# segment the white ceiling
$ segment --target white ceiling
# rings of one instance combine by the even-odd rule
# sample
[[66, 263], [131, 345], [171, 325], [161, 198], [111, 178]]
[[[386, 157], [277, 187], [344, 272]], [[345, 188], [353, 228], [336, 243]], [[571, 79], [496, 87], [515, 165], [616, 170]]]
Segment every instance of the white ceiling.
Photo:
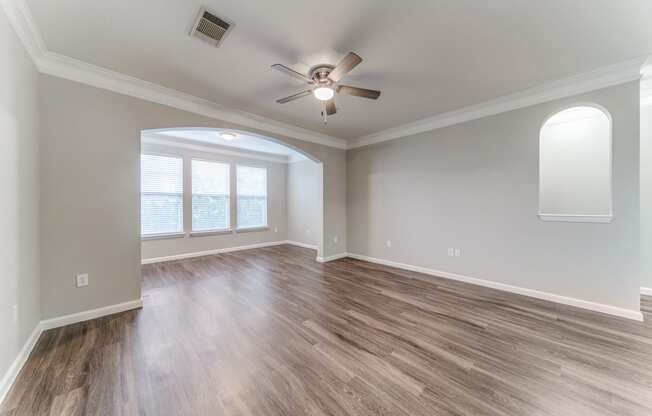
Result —
[[[535, 86], [550, 80], [576, 74], [652, 53], [652, 0], [557, 0], [535, 1], [513, 0], [415, 0], [409, 1], [365, 0], [331, 0], [326, 3], [291, 0], [196, 0], [138, 1], [26, 0], [49, 50], [192, 94], [231, 107], [337, 137], [354, 138]], [[272, 63], [283, 63], [303, 72], [316, 63], [335, 63], [350, 49], [365, 59], [343, 82], [383, 91], [378, 102], [347, 96], [337, 96], [339, 112], [323, 126], [319, 116], [320, 106], [311, 96], [282, 106], [274, 100], [302, 89], [303, 84], [269, 68]], [[214, 48], [186, 34], [202, 3], [237, 25], [220, 48]]]
[[[156, 138], [162, 136], [181, 139], [224, 147], [239, 149], [268, 154], [282, 156], [293, 162], [308, 159], [303, 154], [285, 145], [277, 143], [271, 139], [258, 136], [246, 132], [230, 130], [194, 128], [192, 129], [178, 129], [154, 130], [143, 133], [143, 137], [149, 137]], [[238, 136], [233, 140], [226, 140], [221, 137], [220, 133], [234, 133]]]

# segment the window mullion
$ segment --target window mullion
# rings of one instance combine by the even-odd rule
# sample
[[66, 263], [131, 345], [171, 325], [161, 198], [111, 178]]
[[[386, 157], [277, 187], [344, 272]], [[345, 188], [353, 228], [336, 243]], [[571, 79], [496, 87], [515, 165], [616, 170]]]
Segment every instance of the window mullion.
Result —
[[192, 229], [192, 170], [191, 166], [192, 160], [190, 157], [184, 156], [183, 159], [183, 231], [187, 234], [191, 233]]
[[237, 173], [236, 164], [233, 163], [229, 165], [230, 173], [229, 177], [231, 182], [229, 183], [230, 191], [229, 206], [230, 210], [230, 227], [235, 230], [238, 226], [237, 221]]

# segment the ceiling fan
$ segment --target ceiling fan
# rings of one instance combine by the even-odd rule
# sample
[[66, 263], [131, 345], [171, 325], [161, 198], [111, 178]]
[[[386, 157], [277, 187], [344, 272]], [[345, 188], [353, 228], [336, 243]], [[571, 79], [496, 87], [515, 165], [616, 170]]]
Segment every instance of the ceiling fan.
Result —
[[319, 64], [312, 67], [306, 76], [282, 64], [275, 64], [270, 67], [305, 82], [311, 86], [310, 88], [287, 97], [276, 100], [276, 102], [282, 104], [310, 95], [323, 102], [323, 106], [322, 115], [326, 124], [326, 117], [335, 114], [337, 111], [334, 99], [335, 93], [342, 94], [346, 94], [375, 100], [380, 96], [381, 92], [377, 90], [373, 90], [338, 84], [341, 79], [355, 67], [362, 62], [362, 58], [353, 52], [349, 52], [336, 66], [325, 64]]

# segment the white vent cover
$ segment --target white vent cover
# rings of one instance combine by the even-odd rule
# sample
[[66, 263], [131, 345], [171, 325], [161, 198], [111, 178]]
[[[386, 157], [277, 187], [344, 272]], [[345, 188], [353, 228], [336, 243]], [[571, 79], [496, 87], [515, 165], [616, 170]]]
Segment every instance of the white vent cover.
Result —
[[201, 8], [195, 23], [192, 28], [190, 35], [201, 39], [217, 47], [219, 46], [233, 26], [233, 23], [227, 21], [210, 12], [206, 8]]

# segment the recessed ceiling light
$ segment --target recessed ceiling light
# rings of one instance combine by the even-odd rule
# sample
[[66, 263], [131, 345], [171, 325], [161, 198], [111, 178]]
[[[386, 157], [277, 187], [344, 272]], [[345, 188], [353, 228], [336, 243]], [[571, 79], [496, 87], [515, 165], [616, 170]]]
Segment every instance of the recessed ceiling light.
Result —
[[222, 132], [221, 134], [220, 132], [220, 137], [225, 140], [229, 141], [233, 140], [237, 138], [237, 134], [236, 133], [228, 132]]
[[319, 87], [313, 90], [313, 92], [314, 96], [319, 100], [323, 101], [327, 101], [334, 97], [334, 91], [332, 88], [328, 87]]

